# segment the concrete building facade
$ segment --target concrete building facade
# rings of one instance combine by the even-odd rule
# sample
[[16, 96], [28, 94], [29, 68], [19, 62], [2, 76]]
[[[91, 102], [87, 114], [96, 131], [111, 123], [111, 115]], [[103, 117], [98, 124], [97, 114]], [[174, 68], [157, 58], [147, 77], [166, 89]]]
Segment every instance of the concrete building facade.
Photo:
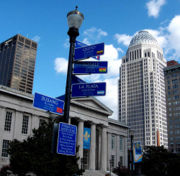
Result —
[[128, 48], [126, 55], [122, 59], [122, 64], [120, 68], [119, 89], [119, 120], [129, 126], [133, 132], [134, 137], [134, 141], [141, 141], [142, 146], [155, 145], [164, 145], [167, 149], [168, 145], [167, 126], [166, 108], [165, 85], [164, 74], [164, 70], [163, 70], [166, 66], [166, 61], [163, 57], [163, 50], [159, 46], [156, 39], [147, 31], [140, 31], [133, 37]]
[[167, 66], [164, 70], [165, 74], [166, 92], [167, 117], [168, 123], [168, 147], [171, 152], [180, 153], [180, 64], [174, 61], [169, 61], [168, 63], [167, 61]]
[[[88, 170], [97, 170], [106, 171], [110, 169], [110, 160], [112, 160], [113, 167], [117, 166], [119, 162], [124, 166], [127, 166], [127, 135], [128, 127], [122, 124], [118, 121], [112, 119], [108, 119], [108, 116], [112, 114], [112, 111], [99, 101], [94, 98], [82, 98], [80, 99], [74, 99], [71, 101], [70, 114], [70, 123], [76, 125], [77, 125], [77, 144], [79, 147], [79, 151], [77, 155], [84, 160], [83, 167]], [[9, 157], [7, 153], [8, 143], [14, 139], [23, 140], [32, 135], [32, 129], [36, 128], [37, 130], [42, 120], [47, 120], [52, 114], [42, 110], [34, 108], [32, 104], [33, 102], [33, 95], [29, 94], [6, 87], [0, 85], [0, 167], [9, 164]], [[91, 141], [89, 150], [83, 148], [84, 127], [90, 128], [91, 132]], [[78, 163], [81, 168], [81, 162], [79, 159]]]

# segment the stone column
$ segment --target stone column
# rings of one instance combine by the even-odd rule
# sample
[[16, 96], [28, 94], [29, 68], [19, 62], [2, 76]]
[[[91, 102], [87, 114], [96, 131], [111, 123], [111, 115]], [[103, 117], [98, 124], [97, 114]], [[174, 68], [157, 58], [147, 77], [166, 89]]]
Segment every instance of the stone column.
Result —
[[111, 148], [111, 133], [107, 133], [107, 170], [110, 170], [110, 166], [111, 154], [112, 153]]
[[4, 129], [6, 114], [6, 110], [3, 106], [2, 109], [0, 106], [0, 143], [2, 147], [1, 140], [3, 139]]
[[124, 166], [128, 167], [128, 158], [127, 160], [128, 156], [128, 152], [126, 151], [128, 151], [127, 144], [127, 137], [124, 137], [123, 141], [124, 143], [123, 149], [124, 155], [123, 154], [124, 160]]
[[101, 143], [102, 139], [101, 141], [102, 137], [101, 129], [98, 130], [98, 137], [99, 139], [98, 143], [99, 141], [98, 148], [98, 170], [102, 169], [101, 168], [101, 150], [102, 146], [101, 148], [102, 141]]
[[91, 139], [90, 154], [90, 158], [89, 169], [94, 170], [95, 170], [95, 162], [96, 164], [95, 160], [96, 148], [96, 126], [93, 122], [91, 125]]
[[102, 148], [101, 153], [102, 151], [101, 156], [101, 170], [106, 171], [107, 169], [107, 129], [104, 125], [102, 128], [102, 146], [101, 144]]
[[78, 128], [77, 141], [77, 146], [79, 146], [78, 156], [79, 158], [78, 163], [80, 169], [81, 167], [81, 158], [83, 158], [83, 139], [84, 125], [84, 121], [83, 120], [79, 120], [78, 124]]

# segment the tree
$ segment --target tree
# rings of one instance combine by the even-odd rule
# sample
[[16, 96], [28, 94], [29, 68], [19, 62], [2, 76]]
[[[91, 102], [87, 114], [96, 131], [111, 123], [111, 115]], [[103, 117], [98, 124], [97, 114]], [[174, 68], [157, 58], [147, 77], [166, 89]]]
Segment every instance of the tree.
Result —
[[39, 128], [40, 129], [34, 129], [33, 132], [33, 136], [28, 138], [22, 142], [18, 141], [19, 140], [14, 140], [10, 143], [10, 147], [8, 151], [10, 155], [10, 168], [13, 172], [14, 174], [18, 174], [19, 176], [23, 176], [27, 173], [30, 172], [34, 173], [38, 176], [55, 176], [60, 175], [67, 176], [71, 176], [76, 173], [77, 174], [81, 174], [82, 171], [78, 168], [77, 162], [78, 158], [74, 156], [68, 156], [55, 154], [51, 153], [52, 128], [53, 124], [51, 120], [50, 122], [46, 123], [46, 122], [42, 124]]
[[119, 166], [113, 169], [113, 172], [119, 176], [130, 176], [130, 172], [129, 169], [123, 166], [120, 166], [119, 164]]
[[142, 169], [143, 173], [147, 176], [165, 176], [169, 175], [174, 176], [178, 174], [176, 173], [179, 173], [180, 160], [180, 156], [177, 154], [172, 153], [167, 151], [163, 146], [159, 147], [153, 146], [147, 146], [149, 147], [145, 147], [144, 154], [143, 153]]

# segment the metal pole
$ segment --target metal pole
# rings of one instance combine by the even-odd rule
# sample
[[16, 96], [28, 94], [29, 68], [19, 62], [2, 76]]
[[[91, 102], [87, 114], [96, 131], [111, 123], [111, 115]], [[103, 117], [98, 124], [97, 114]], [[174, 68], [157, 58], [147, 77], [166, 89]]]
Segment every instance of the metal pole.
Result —
[[71, 91], [72, 75], [72, 66], [73, 60], [75, 49], [75, 44], [76, 38], [79, 34], [78, 29], [73, 27], [69, 29], [68, 34], [70, 38], [70, 46], [69, 55], [68, 68], [67, 72], [66, 87], [65, 99], [64, 116], [64, 120], [67, 124], [69, 120], [70, 101], [71, 99]]

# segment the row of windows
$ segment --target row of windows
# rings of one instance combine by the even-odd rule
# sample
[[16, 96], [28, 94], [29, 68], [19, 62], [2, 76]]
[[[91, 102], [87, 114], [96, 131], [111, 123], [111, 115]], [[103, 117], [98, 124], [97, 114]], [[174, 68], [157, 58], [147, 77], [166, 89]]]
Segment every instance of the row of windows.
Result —
[[[111, 155], [110, 166], [112, 168], [118, 167], [115, 165], [115, 155]], [[120, 156], [118, 164], [120, 166], [124, 165], [123, 164], [123, 156]]]
[[[2, 151], [1, 156], [4, 157], [8, 157], [8, 153], [7, 151], [9, 147], [10, 140], [8, 140], [4, 139], [2, 143]], [[25, 134], [27, 134], [28, 130], [28, 126], [29, 116], [25, 115], [23, 117], [22, 129], [22, 133]], [[12, 112], [7, 112], [6, 115], [6, 117], [10, 118], [9, 117], [12, 119]], [[39, 125], [40, 127], [42, 123], [44, 123], [45, 120], [41, 119], [40, 118]], [[10, 125], [11, 127], [11, 125], [7, 123], [9, 127]]]
[[21, 41], [17, 43], [22, 44], [20, 42], [22, 42], [23, 44], [25, 40], [25, 43], [25, 44], [30, 45], [32, 43], [32, 47], [37, 48], [37, 44], [34, 42], [32, 42], [32, 41], [27, 39], [22, 36], [20, 36], [18, 37], [19, 41]]
[[[7, 111], [6, 114], [5, 122], [4, 127], [4, 131], [11, 131], [11, 126], [13, 113], [11, 111]], [[22, 134], [27, 134], [28, 132], [28, 128], [29, 116], [25, 115], [23, 115], [22, 128], [21, 130]]]
[[[115, 141], [116, 137], [117, 136], [113, 135], [111, 137], [111, 148], [112, 150], [115, 149], [116, 139]], [[123, 137], [121, 136], [119, 136], [119, 151], [123, 151]]]

